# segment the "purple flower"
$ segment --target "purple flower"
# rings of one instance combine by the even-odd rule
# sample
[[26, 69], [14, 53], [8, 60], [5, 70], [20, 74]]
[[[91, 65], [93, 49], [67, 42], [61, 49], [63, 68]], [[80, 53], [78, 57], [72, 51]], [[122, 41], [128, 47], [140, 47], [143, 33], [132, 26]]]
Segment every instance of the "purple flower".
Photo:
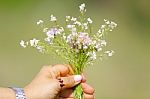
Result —
[[56, 28], [52, 28], [46, 32], [46, 35], [51, 38], [54, 38], [54, 36], [60, 33], [58, 29]]

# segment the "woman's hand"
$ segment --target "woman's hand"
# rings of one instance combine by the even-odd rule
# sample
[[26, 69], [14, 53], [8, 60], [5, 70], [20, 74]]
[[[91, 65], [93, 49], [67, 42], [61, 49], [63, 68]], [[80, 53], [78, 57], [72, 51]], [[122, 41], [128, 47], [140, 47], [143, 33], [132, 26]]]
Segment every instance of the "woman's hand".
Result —
[[[80, 83], [81, 83], [82, 88], [84, 93], [84, 98], [87, 99], [94, 99], [94, 89], [86, 83], [85, 78], [83, 76], [79, 75], [70, 75], [70, 71], [68, 67], [63, 65], [56, 65], [54, 66], [44, 66], [41, 70], [29, 85], [27, 85], [24, 89], [27, 99], [73, 99], [73, 90], [72, 88], [76, 85]], [[58, 80], [58, 78], [61, 79], [62, 82], [60, 84], [60, 80]]]

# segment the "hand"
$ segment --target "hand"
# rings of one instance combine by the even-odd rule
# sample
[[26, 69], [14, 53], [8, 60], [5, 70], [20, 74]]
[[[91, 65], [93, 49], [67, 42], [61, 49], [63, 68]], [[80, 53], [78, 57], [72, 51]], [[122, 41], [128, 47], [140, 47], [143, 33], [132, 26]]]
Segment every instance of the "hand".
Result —
[[[94, 99], [94, 94], [93, 96], [94, 90], [94, 89], [86, 83], [85, 78], [83, 76], [77, 75], [70, 75], [70, 70], [67, 66], [61, 65], [57, 65], [53, 66], [44, 66], [41, 70], [29, 85], [27, 85], [24, 89], [27, 99], [62, 99], [60, 98], [67, 99], [73, 99], [73, 91], [72, 87], [73, 87], [78, 84], [81, 83], [81, 85], [83, 89], [85, 99]], [[60, 84], [61, 84], [58, 79], [59, 77], [63, 82], [64, 86], [61, 87]]]

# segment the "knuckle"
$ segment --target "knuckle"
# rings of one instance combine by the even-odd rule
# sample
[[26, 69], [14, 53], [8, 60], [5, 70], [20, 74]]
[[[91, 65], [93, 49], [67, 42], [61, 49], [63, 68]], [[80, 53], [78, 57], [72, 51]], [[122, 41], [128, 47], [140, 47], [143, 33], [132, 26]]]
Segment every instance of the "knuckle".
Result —
[[92, 87], [91, 92], [94, 93], [95, 91], [94, 87], [93, 89]]
[[47, 66], [45, 65], [46, 66], [42, 66], [41, 70], [44, 71], [47, 69]]

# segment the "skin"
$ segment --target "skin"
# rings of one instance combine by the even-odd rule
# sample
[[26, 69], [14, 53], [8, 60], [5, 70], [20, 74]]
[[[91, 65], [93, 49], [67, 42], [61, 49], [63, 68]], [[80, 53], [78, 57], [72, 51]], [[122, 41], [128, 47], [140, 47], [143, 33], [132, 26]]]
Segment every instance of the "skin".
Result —
[[[31, 83], [24, 87], [24, 91], [27, 98], [28, 99], [73, 99], [73, 87], [78, 84], [81, 83], [82, 88], [84, 93], [84, 98], [87, 99], [94, 99], [94, 90], [91, 86], [87, 84], [84, 76], [82, 74], [82, 78], [81, 79], [77, 81], [74, 79], [75, 75], [71, 75], [70, 68], [69, 70], [68, 66], [62, 65], [56, 65], [54, 66], [44, 66], [36, 76], [31, 82]], [[15, 95], [13, 91], [11, 89], [7, 88], [0, 88], [0, 99], [15, 99]], [[60, 87], [60, 83], [58, 79], [58, 78], [62, 78], [60, 79], [63, 80], [63, 84], [66, 86]]]

